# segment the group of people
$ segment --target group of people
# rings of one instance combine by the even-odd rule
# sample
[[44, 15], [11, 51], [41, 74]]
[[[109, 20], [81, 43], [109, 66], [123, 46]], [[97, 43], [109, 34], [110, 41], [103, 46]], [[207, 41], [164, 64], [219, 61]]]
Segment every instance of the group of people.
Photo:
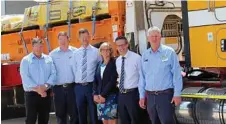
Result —
[[[181, 100], [180, 94], [182, 89], [182, 79], [180, 67], [176, 54], [173, 49], [161, 44], [161, 30], [157, 27], [151, 27], [148, 31], [148, 40], [152, 46], [141, 56], [129, 50], [129, 43], [125, 36], [120, 36], [115, 39], [115, 43], [119, 54], [117, 58], [113, 56], [114, 51], [109, 42], [103, 42], [98, 49], [89, 44], [90, 35], [87, 29], [79, 29], [79, 38], [82, 44], [78, 49], [69, 45], [69, 41], [67, 32], [59, 32], [58, 37], [59, 47], [55, 49], [48, 55], [43, 54], [43, 47], [42, 40], [38, 38], [32, 39], [32, 52], [22, 59], [20, 67], [20, 71], [23, 87], [25, 92], [26, 124], [35, 124], [38, 117], [38, 124], [48, 124], [51, 105], [51, 91], [52, 89], [55, 109], [58, 124], [67, 124], [68, 121], [71, 124], [99, 124], [98, 119], [104, 124], [116, 124], [120, 119], [120, 124], [149, 124], [147, 120], [151, 120], [152, 124], [175, 124], [174, 113], [174, 107], [180, 104]], [[88, 115], [91, 118], [87, 119]]]

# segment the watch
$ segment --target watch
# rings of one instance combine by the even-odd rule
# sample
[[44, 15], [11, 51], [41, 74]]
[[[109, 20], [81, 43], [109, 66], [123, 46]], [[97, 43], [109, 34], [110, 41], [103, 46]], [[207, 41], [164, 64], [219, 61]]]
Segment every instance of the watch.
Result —
[[50, 87], [50, 85], [46, 83], [43, 85], [47, 88], [45, 89], [49, 89]]

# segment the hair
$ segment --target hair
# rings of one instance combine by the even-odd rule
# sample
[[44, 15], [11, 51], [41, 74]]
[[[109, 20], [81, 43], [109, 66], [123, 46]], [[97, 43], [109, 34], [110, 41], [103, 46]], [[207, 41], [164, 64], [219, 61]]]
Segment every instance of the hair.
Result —
[[126, 44], [128, 44], [128, 41], [126, 37], [124, 36], [118, 36], [115, 40], [116, 43], [118, 40], [125, 40]]
[[65, 37], [69, 38], [67, 32], [65, 31], [60, 31], [58, 34], [57, 38], [59, 39], [60, 36], [67, 36]]
[[86, 29], [83, 28], [79, 29], [79, 37], [81, 34], [88, 33], [89, 35], [89, 31]]
[[161, 31], [160, 28], [159, 28], [155, 26], [151, 27], [148, 29], [148, 36], [153, 32], [159, 32], [161, 35]]
[[36, 44], [42, 44], [43, 42], [40, 38], [36, 37], [38, 38], [33, 38], [32, 41], [32, 46], [34, 46]]
[[106, 46], [109, 47], [110, 51], [110, 57], [113, 57], [113, 49], [110, 43], [106, 42], [105, 42], [101, 44], [99, 48], [99, 54], [101, 54], [101, 49]]

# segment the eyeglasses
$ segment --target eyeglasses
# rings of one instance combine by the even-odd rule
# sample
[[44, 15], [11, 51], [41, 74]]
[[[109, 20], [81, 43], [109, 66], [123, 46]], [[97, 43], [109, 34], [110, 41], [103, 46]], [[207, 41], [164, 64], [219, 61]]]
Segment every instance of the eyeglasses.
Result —
[[120, 44], [122, 45], [117, 45], [117, 47], [125, 47], [127, 45], [125, 44]]
[[102, 49], [99, 51], [110, 51], [110, 49]]
[[149, 36], [152, 38], [159, 38], [161, 36]]

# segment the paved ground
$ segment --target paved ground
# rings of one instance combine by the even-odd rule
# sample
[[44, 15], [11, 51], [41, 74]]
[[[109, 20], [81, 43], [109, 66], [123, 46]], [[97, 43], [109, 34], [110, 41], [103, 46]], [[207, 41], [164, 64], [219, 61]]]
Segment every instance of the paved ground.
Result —
[[[15, 119], [5, 120], [1, 121], [1, 124], [24, 124], [24, 122], [25, 118], [19, 118]], [[55, 114], [50, 114], [50, 123], [48, 124], [56, 124], [56, 119]]]

